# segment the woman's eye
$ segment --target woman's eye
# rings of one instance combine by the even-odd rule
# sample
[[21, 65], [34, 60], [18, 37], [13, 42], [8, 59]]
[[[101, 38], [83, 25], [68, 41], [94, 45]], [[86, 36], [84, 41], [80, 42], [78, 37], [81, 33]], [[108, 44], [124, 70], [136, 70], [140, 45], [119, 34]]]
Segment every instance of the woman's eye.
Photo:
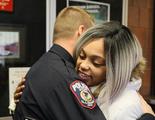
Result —
[[93, 62], [93, 65], [97, 67], [105, 66], [105, 64], [103, 63]]
[[85, 55], [81, 54], [79, 55], [80, 59], [85, 59]]
[[94, 63], [93, 62], [94, 66], [98, 67], [103, 65], [98, 63], [97, 63]]

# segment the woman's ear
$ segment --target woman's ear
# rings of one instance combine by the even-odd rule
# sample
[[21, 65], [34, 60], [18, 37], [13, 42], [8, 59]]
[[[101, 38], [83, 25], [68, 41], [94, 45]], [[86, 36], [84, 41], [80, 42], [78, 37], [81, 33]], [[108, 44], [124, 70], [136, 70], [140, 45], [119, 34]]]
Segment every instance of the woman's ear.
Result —
[[85, 30], [85, 26], [84, 25], [80, 25], [78, 29], [78, 36], [82, 36], [81, 35]]

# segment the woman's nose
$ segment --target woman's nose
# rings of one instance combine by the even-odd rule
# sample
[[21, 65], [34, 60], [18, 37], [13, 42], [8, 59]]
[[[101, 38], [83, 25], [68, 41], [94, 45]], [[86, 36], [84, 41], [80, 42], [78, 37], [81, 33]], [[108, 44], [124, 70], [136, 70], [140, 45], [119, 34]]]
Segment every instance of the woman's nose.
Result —
[[81, 70], [89, 70], [90, 69], [89, 62], [86, 60], [85, 60], [81, 62], [80, 67]]

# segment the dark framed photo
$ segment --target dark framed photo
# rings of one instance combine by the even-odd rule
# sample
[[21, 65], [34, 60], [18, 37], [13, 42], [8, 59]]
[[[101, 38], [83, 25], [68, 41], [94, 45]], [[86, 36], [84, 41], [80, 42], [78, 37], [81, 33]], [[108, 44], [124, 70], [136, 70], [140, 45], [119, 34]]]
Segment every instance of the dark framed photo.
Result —
[[96, 23], [98, 23], [105, 22], [110, 20], [110, 4], [101, 2], [98, 2], [86, 0], [67, 0], [67, 6], [77, 6], [84, 9], [85, 10], [91, 15], [93, 16], [91, 17], [94, 17]]
[[0, 24], [0, 60], [11, 61], [9, 62], [14, 61], [23, 61], [25, 57], [25, 39], [26, 41], [25, 34], [26, 30], [24, 29], [26, 29], [24, 25], [10, 24]]

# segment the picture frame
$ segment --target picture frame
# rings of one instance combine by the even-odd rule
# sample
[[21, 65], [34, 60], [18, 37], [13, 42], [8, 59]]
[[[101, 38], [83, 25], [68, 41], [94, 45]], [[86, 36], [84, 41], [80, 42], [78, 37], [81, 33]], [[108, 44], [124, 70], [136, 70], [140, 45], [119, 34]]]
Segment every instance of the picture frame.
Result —
[[110, 4], [101, 2], [98, 2], [86, 0], [67, 0], [67, 6], [77, 6], [84, 9], [85, 10], [95, 19], [95, 23], [97, 24], [103, 22], [110, 21]]
[[26, 37], [25, 39], [26, 35], [25, 36], [26, 32], [26, 27], [24, 25], [14, 24], [0, 24], [0, 61], [5, 60], [5, 62], [21, 62], [25, 60], [25, 45]]

